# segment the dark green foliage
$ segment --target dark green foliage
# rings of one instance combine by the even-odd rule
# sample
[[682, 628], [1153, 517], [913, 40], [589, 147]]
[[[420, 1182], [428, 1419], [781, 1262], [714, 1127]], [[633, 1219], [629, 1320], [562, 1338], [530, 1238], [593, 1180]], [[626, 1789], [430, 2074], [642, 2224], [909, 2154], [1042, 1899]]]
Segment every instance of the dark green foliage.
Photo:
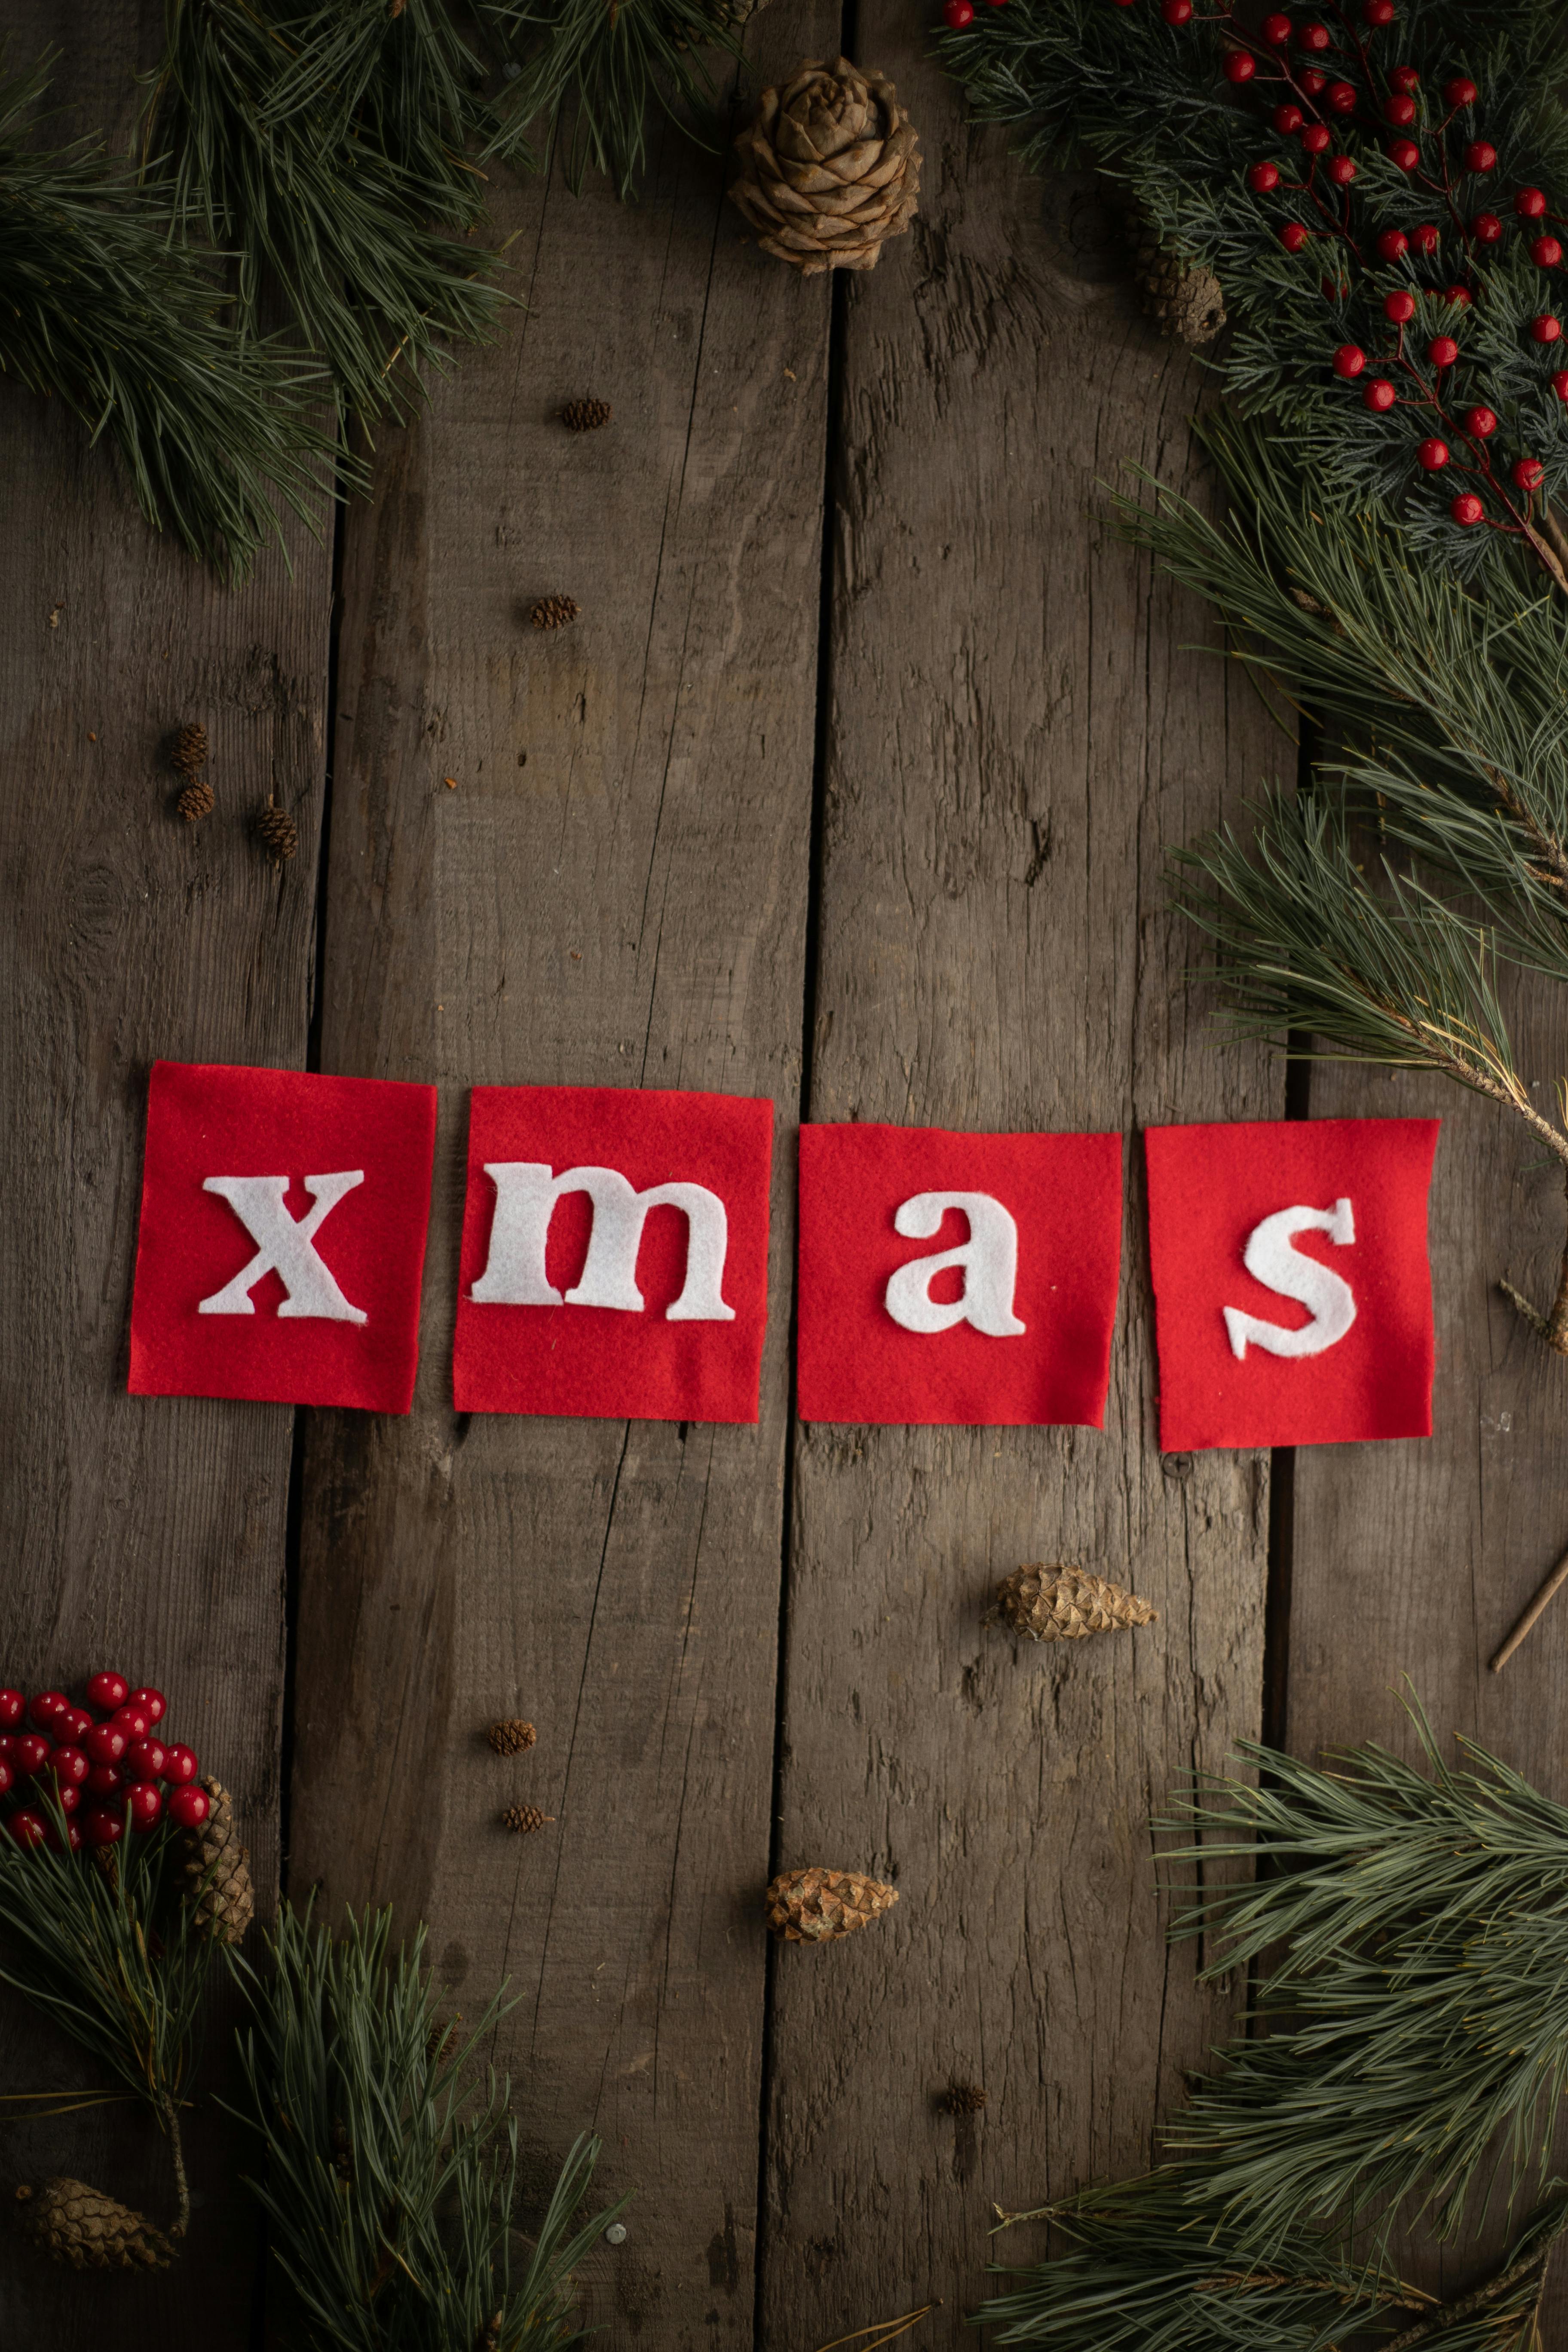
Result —
[[54, 395], [89, 429], [116, 446], [142, 514], [233, 581], [243, 576], [262, 542], [279, 535], [274, 502], [308, 515], [332, 450], [316, 418], [325, 384], [321, 369], [262, 340], [242, 342], [231, 332], [224, 289], [172, 235], [168, 205], [139, 188], [89, 139], [47, 152], [35, 144], [36, 117], [47, 81], [44, 68], [0, 85], [0, 369], [31, 390]]
[[447, 2033], [437, 2018], [420, 1933], [410, 1950], [390, 1951], [390, 1914], [350, 1917], [340, 1939], [285, 1907], [273, 1932], [268, 1968], [237, 1962], [255, 2018], [240, 2046], [247, 2096], [242, 2112], [262, 2137], [268, 2161], [255, 2189], [268, 2217], [271, 2250], [290, 2281], [319, 2352], [469, 2352], [493, 2342], [499, 2352], [554, 2352], [583, 2340], [573, 2317], [573, 2271], [613, 2215], [581, 2216], [599, 2144], [579, 2138], [568, 2156], [531, 2248], [515, 2242], [518, 2146], [505, 2081], [481, 2073], [474, 2055], [500, 2014], [495, 2003], [468, 2034]]
[[[1449, 562], [1466, 577], [1506, 559], [1510, 540], [1541, 513], [1507, 478], [1510, 463], [1523, 454], [1542, 462], [1548, 496], [1568, 485], [1568, 410], [1551, 387], [1564, 346], [1532, 341], [1527, 322], [1553, 305], [1554, 278], [1536, 267], [1510, 198], [1521, 183], [1543, 188], [1553, 213], [1568, 208], [1568, 117], [1555, 93], [1563, 15], [1556, 0], [1526, 0], [1485, 11], [1453, 7], [1447, 0], [1402, 0], [1394, 26], [1374, 33], [1330, 6], [1334, 47], [1320, 62], [1361, 95], [1352, 118], [1323, 110], [1335, 151], [1353, 160], [1358, 177], [1342, 195], [1270, 121], [1275, 102], [1298, 100], [1310, 121], [1320, 105], [1279, 79], [1279, 57], [1247, 36], [1261, 62], [1254, 82], [1233, 91], [1220, 71], [1237, 21], [1198, 15], [1182, 27], [1166, 26], [1152, 0], [1014, 0], [937, 45], [981, 117], [1016, 125], [1033, 164], [1089, 156], [1126, 184], [1163, 239], [1216, 270], [1238, 329], [1220, 364], [1226, 385], [1247, 413], [1268, 413], [1310, 479], [1320, 509], [1398, 515], [1420, 554]], [[1421, 169], [1410, 175], [1391, 161], [1380, 112], [1395, 64], [1417, 69]], [[1442, 232], [1436, 253], [1380, 261], [1376, 234], [1427, 224]], [[1401, 338], [1383, 315], [1384, 296], [1404, 287], [1416, 294], [1417, 314]], [[1496, 411], [1502, 428], [1489, 444], [1466, 438], [1462, 415], [1478, 402]], [[1481, 494], [1490, 526], [1461, 528], [1447, 510], [1461, 488]], [[1380, 373], [1396, 383], [1400, 404], [1380, 416], [1363, 406], [1363, 385]], [[1443, 81], [1462, 71], [1479, 87], [1478, 102], [1453, 114], [1440, 96]], [[1330, 362], [1345, 342], [1368, 355], [1363, 378], [1338, 382]], [[1425, 352], [1436, 333], [1452, 333], [1462, 357], [1439, 377]], [[1442, 438], [1453, 461], [1434, 476], [1415, 462], [1417, 443]], [[1497, 149], [1495, 172], [1467, 172], [1463, 151], [1479, 135]], [[1278, 164], [1281, 184], [1259, 195], [1247, 186], [1246, 167], [1256, 161]], [[1505, 223], [1501, 241], [1487, 246], [1471, 233], [1476, 215], [1494, 208]], [[1279, 232], [1290, 220], [1313, 230], [1304, 252], [1287, 254]], [[1472, 297], [1468, 308], [1447, 299], [1456, 285]]]

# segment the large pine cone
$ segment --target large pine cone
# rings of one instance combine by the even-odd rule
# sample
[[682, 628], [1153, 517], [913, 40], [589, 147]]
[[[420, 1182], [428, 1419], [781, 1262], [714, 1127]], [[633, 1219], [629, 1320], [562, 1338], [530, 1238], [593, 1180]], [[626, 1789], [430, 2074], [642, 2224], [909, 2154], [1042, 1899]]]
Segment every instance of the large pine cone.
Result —
[[207, 1777], [202, 1783], [211, 1802], [206, 1821], [186, 1834], [184, 1873], [196, 1931], [220, 1944], [238, 1945], [254, 1915], [255, 1898], [247, 1850], [240, 1844], [236, 1829], [232, 1799], [216, 1778]]
[[835, 268], [866, 269], [876, 265], [884, 240], [905, 230], [916, 209], [921, 161], [917, 134], [897, 103], [893, 85], [877, 72], [863, 72], [840, 57], [830, 68], [818, 60], [805, 60], [786, 85], [763, 91], [756, 118], [735, 142], [741, 169], [729, 194], [760, 234], [761, 247], [809, 276]]
[[16, 2188], [17, 2219], [25, 2233], [56, 2262], [78, 2268], [167, 2267], [174, 2251], [164, 2235], [139, 2213], [69, 2176], [46, 2179], [37, 2190], [26, 2184]]
[[765, 1893], [766, 1922], [772, 1931], [784, 1940], [819, 1942], [843, 1937], [868, 1926], [896, 1904], [900, 1897], [895, 1888], [859, 1874], [814, 1867], [783, 1874], [773, 1881]]
[[1020, 1567], [1000, 1583], [986, 1622], [1004, 1619], [1015, 1635], [1039, 1641], [1075, 1640], [1110, 1630], [1142, 1626], [1158, 1614], [1148, 1603], [1115, 1583], [1073, 1566], [1041, 1563]]
[[1205, 266], [1184, 257], [1169, 246], [1162, 245], [1154, 230], [1143, 224], [1138, 231], [1135, 274], [1146, 313], [1157, 321], [1163, 331], [1198, 350], [1212, 342], [1227, 320], [1219, 278]]

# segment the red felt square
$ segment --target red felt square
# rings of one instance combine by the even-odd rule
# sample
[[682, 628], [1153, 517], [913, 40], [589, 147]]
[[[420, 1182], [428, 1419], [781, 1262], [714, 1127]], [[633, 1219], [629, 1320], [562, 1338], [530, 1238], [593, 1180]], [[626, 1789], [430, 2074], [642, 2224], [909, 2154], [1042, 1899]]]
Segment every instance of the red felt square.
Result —
[[802, 1419], [870, 1423], [1103, 1424], [1121, 1243], [1121, 1139], [1117, 1135], [974, 1134], [849, 1122], [801, 1129], [797, 1406]]
[[1415, 1119], [1327, 1120], [1176, 1126], [1146, 1133], [1151, 1254], [1157, 1316], [1162, 1447], [1166, 1450], [1286, 1445], [1429, 1435], [1435, 1349], [1427, 1239], [1427, 1201], [1439, 1122]]
[[468, 1177], [454, 1357], [454, 1401], [460, 1411], [755, 1423], [765, 1322], [773, 1107], [767, 1100], [683, 1091], [600, 1088], [476, 1087], [471, 1095]]
[[412, 1402], [435, 1137], [436, 1090], [426, 1086], [274, 1070], [158, 1062], [153, 1068], [131, 1335], [130, 1391], [265, 1400], [406, 1412]]

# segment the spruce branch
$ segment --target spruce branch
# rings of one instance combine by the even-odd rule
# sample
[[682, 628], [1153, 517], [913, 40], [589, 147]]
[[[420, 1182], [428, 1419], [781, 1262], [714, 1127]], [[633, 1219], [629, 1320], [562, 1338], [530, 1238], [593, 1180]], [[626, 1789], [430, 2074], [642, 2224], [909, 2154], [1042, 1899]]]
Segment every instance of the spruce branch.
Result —
[[479, 2068], [476, 2053], [503, 2012], [499, 1998], [463, 2036], [437, 2019], [420, 1930], [410, 1948], [392, 1952], [389, 1913], [350, 1916], [340, 1938], [285, 1906], [271, 1936], [266, 1968], [235, 1961], [254, 2017], [239, 2045], [247, 2096], [237, 2111], [258, 2134], [267, 2158], [263, 2176], [250, 2184], [268, 2218], [272, 2250], [293, 2287], [318, 2352], [472, 2352], [479, 2343], [501, 2352], [569, 2347], [583, 2340], [573, 2318], [573, 2272], [613, 2214], [581, 2219], [599, 2143], [580, 2137], [568, 2155], [526, 2259], [514, 2247], [519, 2147], [505, 2080]]
[[230, 306], [213, 275], [179, 242], [180, 218], [165, 200], [138, 187], [89, 138], [47, 151], [35, 143], [48, 64], [0, 83], [0, 369], [31, 390], [57, 397], [87, 428], [92, 442], [103, 436], [116, 447], [142, 515], [234, 582], [243, 578], [262, 544], [281, 539], [279, 508], [314, 521], [333, 448], [316, 421], [325, 383], [319, 369], [264, 337], [239, 343], [226, 323]]

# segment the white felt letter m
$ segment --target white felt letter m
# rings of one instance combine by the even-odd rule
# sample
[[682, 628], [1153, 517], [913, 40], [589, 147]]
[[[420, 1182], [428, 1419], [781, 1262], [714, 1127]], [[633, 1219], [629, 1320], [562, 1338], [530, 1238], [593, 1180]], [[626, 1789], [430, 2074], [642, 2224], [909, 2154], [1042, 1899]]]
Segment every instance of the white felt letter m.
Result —
[[[647, 1216], [658, 1205], [682, 1210], [688, 1223], [686, 1274], [681, 1292], [666, 1311], [668, 1320], [734, 1320], [734, 1310], [722, 1300], [721, 1286], [727, 1251], [727, 1213], [721, 1198], [702, 1185], [676, 1181], [637, 1191], [621, 1172], [606, 1167], [579, 1166], [555, 1176], [549, 1163], [500, 1162], [484, 1166], [498, 1191], [487, 1265], [469, 1294], [475, 1302], [544, 1306], [587, 1306], [640, 1313], [646, 1305], [636, 1278], [637, 1255]], [[593, 1207], [590, 1238], [579, 1281], [564, 1296], [550, 1283], [546, 1268], [546, 1245], [551, 1217], [563, 1194], [586, 1192]]]
[[258, 1252], [223, 1288], [200, 1301], [198, 1311], [204, 1315], [251, 1315], [256, 1311], [248, 1292], [269, 1272], [277, 1273], [288, 1295], [277, 1309], [279, 1318], [314, 1318], [364, 1325], [367, 1315], [349, 1302], [313, 1246], [315, 1234], [337, 1202], [364, 1181], [363, 1170], [304, 1177], [303, 1182], [315, 1205], [298, 1221], [286, 1207], [289, 1176], [206, 1178], [203, 1188], [226, 1199], [258, 1245]]

